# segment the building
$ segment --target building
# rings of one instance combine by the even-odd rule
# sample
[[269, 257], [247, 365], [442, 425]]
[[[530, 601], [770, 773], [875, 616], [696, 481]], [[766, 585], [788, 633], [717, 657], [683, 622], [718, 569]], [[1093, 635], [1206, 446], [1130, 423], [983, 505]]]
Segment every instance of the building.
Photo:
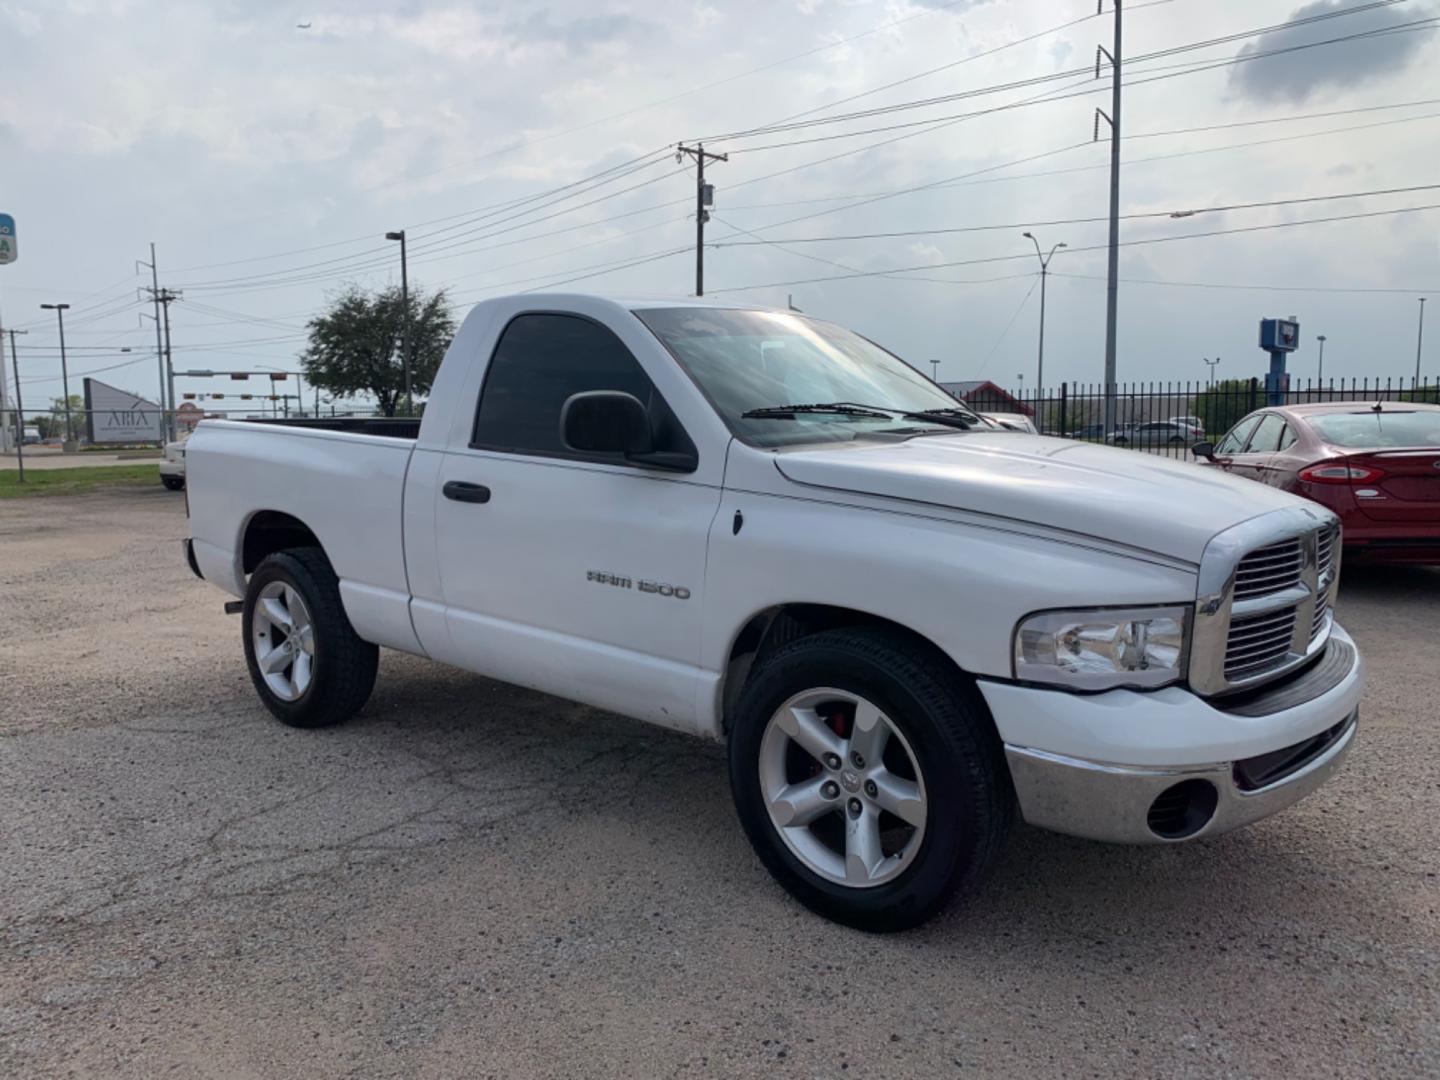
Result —
[[954, 382], [939, 382], [940, 387], [979, 412], [1018, 413], [1031, 417], [1035, 416], [1033, 407], [1022, 402], [989, 380], [969, 380]]

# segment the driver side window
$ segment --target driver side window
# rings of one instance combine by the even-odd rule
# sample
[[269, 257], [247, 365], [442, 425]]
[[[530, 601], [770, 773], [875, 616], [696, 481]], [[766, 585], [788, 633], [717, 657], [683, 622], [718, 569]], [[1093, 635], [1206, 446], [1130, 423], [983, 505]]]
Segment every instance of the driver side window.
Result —
[[1215, 454], [1228, 455], [1239, 453], [1243, 448], [1251, 433], [1260, 421], [1260, 417], [1256, 415], [1244, 419], [1237, 424], [1231, 430], [1218, 445], [1215, 450]]

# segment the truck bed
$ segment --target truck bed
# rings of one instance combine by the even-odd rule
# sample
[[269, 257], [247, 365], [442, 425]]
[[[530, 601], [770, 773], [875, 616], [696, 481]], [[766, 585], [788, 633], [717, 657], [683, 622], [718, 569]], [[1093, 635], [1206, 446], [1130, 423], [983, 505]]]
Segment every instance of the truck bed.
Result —
[[387, 417], [322, 416], [313, 418], [305, 417], [245, 418], [240, 422], [278, 426], [306, 428], [317, 430], [337, 431], [415, 441], [418, 437], [421, 418]]

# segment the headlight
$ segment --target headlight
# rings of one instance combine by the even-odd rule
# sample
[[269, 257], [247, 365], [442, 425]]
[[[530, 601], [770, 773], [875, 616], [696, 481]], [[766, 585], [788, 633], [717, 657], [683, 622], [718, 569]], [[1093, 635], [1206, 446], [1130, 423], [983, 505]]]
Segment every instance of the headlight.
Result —
[[1179, 606], [1143, 609], [1108, 609], [1044, 612], [1027, 617], [1018, 625], [1014, 642], [1015, 677], [1022, 680], [1053, 683], [1079, 690], [1100, 690], [1123, 686], [1155, 688], [1181, 679], [1184, 668], [1188, 608]]

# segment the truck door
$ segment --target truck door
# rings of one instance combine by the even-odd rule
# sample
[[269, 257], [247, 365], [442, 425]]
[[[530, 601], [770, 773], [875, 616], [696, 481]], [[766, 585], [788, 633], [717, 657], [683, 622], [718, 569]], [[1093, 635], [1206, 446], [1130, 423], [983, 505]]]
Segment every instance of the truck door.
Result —
[[640, 467], [615, 456], [571, 451], [560, 440], [560, 407], [571, 394], [599, 389], [629, 392], [648, 405], [658, 449], [689, 446], [689, 438], [635, 357], [606, 326], [575, 314], [532, 313], [515, 316], [502, 332], [485, 376], [469, 446], [445, 452], [435, 484], [436, 554], [452, 656], [438, 657], [475, 671], [684, 729], [692, 726], [701, 637], [706, 538], [721, 498], [718, 486], [696, 482], [687, 474]]

